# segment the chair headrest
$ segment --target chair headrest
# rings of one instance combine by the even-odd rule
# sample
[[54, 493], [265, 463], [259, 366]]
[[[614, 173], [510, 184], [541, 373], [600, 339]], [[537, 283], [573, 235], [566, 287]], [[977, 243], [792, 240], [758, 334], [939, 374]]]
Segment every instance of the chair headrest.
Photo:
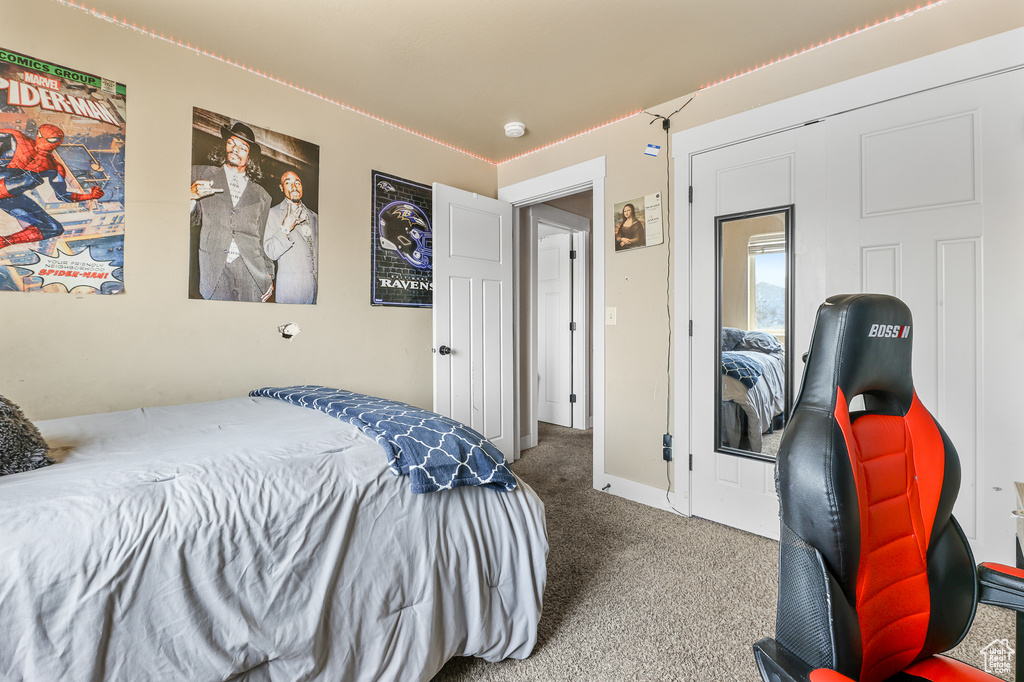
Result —
[[848, 401], [858, 394], [877, 395], [904, 415], [912, 403], [914, 392], [911, 366], [913, 333], [912, 315], [905, 303], [892, 296], [877, 294], [847, 294], [830, 297], [819, 307], [797, 407], [804, 406], [834, 410], [838, 386]]

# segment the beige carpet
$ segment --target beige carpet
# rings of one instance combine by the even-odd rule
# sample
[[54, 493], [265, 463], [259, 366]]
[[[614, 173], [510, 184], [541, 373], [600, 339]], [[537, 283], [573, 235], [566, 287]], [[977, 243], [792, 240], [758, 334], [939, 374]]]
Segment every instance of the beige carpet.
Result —
[[[541, 424], [540, 445], [526, 452], [511, 468], [537, 491], [545, 503], [550, 545], [547, 584], [537, 646], [528, 660], [492, 663], [463, 657], [451, 660], [434, 679], [530, 682], [573, 680], [623, 682], [628, 680], [661, 681], [759, 681], [750, 645], [757, 639], [774, 634], [778, 543], [704, 520], [682, 517], [593, 490], [590, 433]], [[999, 609], [983, 606], [968, 637], [953, 654], [978, 667], [984, 665], [980, 649], [996, 639], [1014, 640], [1013, 617]]]

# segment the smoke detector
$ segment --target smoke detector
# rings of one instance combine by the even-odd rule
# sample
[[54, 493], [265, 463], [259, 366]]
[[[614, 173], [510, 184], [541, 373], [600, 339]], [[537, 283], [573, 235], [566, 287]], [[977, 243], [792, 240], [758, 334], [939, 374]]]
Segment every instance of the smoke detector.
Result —
[[504, 128], [506, 136], [510, 138], [517, 138], [523, 136], [525, 133], [526, 128], [524, 123], [520, 122], [512, 122], [505, 125]]

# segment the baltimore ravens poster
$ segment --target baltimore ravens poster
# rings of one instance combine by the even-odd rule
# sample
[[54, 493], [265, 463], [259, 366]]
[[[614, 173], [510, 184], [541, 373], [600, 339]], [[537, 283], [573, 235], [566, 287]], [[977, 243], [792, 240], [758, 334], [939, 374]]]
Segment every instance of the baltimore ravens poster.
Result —
[[126, 90], [123, 84], [0, 48], [0, 291], [94, 294], [123, 294], [124, 193]]
[[431, 187], [372, 170], [373, 199], [371, 304], [383, 306], [432, 307], [432, 191]]

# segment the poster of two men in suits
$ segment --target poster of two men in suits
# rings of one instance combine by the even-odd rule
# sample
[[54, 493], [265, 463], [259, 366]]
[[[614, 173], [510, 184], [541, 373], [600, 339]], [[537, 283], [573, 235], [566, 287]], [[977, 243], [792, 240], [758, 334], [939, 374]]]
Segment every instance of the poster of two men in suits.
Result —
[[195, 299], [304, 304], [316, 304], [317, 296], [319, 226], [318, 213], [319, 171], [319, 146], [296, 138], [194, 107], [192, 165], [190, 192], [190, 266], [189, 297]]

